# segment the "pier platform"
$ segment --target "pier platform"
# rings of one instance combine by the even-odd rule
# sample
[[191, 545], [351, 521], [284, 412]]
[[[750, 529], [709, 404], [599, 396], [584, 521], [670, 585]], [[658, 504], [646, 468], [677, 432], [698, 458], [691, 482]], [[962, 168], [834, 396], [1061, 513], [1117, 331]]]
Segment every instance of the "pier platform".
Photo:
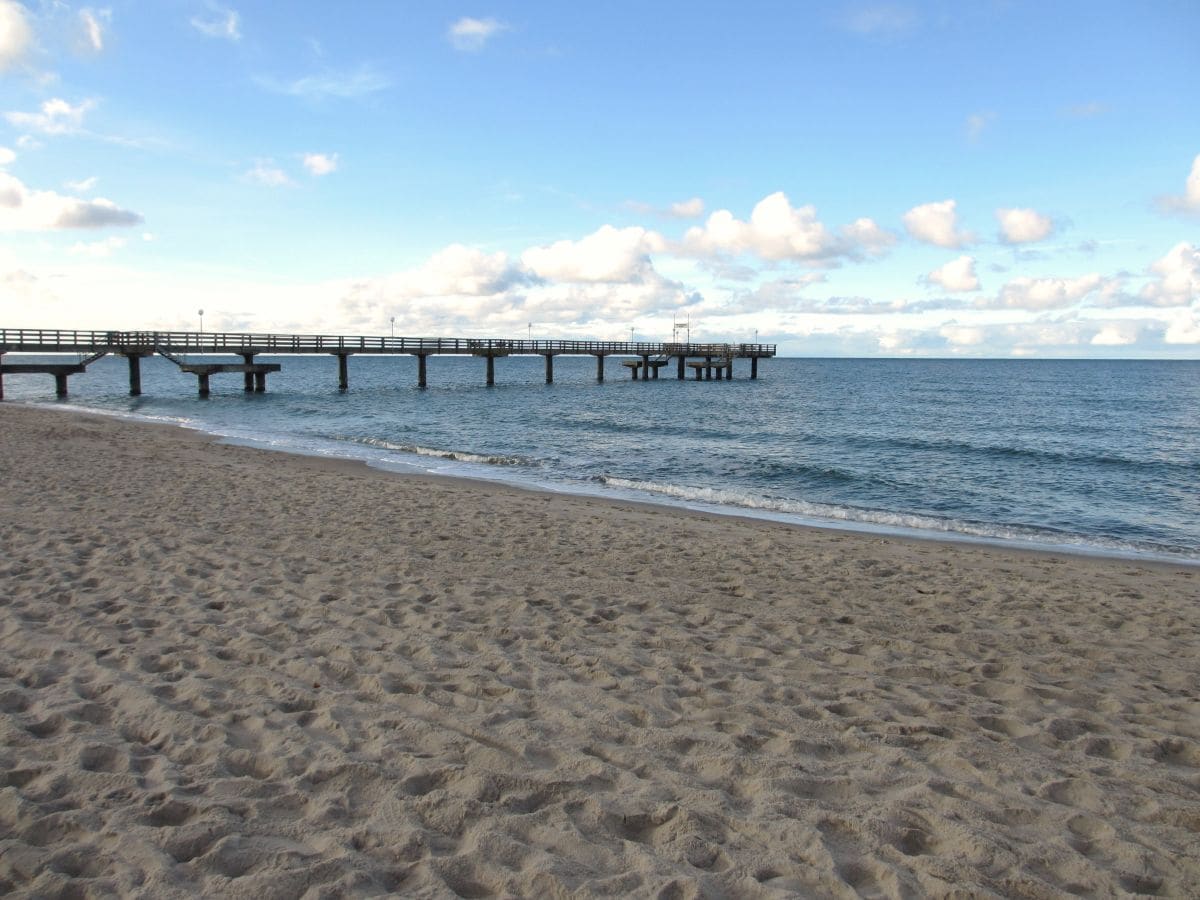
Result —
[[[495, 385], [497, 360], [516, 355], [536, 355], [545, 358], [545, 383], [554, 383], [554, 359], [561, 355], [592, 356], [597, 360], [596, 381], [604, 381], [607, 357], [630, 357], [622, 363], [631, 370], [634, 380], [657, 380], [661, 369], [676, 361], [676, 379], [683, 380], [688, 366], [710, 381], [715, 371], [717, 380], [733, 378], [735, 360], [749, 360], [749, 379], [758, 378], [758, 360], [776, 356], [775, 344], [751, 344], [449, 338], [419, 338], [323, 335], [0, 328], [0, 399], [3, 399], [3, 375], [48, 374], [55, 376], [57, 395], [66, 396], [68, 376], [82, 374], [90, 363], [110, 353], [128, 360], [130, 395], [142, 394], [140, 360], [151, 355], [163, 356], [184, 371], [197, 376], [199, 396], [208, 396], [210, 376], [219, 373], [243, 373], [245, 391], [266, 391], [266, 374], [281, 371], [281, 363], [256, 363], [257, 355], [330, 355], [336, 357], [338, 388], [346, 391], [350, 384], [348, 360], [355, 355], [403, 355], [417, 357], [417, 386], [424, 388], [428, 383], [428, 357], [446, 355], [475, 356], [485, 360], [485, 384]], [[4, 363], [4, 354], [75, 354], [79, 360], [68, 363]], [[195, 359], [194, 356], [241, 356], [242, 363]]]

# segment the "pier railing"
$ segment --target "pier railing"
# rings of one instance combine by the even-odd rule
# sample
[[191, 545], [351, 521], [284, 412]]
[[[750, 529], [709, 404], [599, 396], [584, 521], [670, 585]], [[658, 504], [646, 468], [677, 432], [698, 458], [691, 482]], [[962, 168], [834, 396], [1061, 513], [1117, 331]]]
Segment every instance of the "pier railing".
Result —
[[529, 339], [499, 339], [361, 336], [158, 331], [115, 331], [7, 328], [0, 330], [0, 352], [77, 352], [150, 353], [161, 349], [171, 352], [319, 354], [366, 353], [492, 355], [546, 354], [579, 355], [659, 355], [701, 357], [772, 357], [777, 350], [773, 344], [683, 343]]

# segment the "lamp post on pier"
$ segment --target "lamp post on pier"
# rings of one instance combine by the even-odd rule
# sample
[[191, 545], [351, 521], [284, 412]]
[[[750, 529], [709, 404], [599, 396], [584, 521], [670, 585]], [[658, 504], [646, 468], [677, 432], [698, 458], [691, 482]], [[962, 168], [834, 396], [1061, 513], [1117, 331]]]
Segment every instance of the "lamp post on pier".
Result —
[[394, 338], [394, 330], [395, 316], [390, 316], [390, 336]]
[[203, 323], [204, 309], [200, 308], [198, 311], [199, 320], [200, 324], [199, 330], [201, 334], [204, 332]]

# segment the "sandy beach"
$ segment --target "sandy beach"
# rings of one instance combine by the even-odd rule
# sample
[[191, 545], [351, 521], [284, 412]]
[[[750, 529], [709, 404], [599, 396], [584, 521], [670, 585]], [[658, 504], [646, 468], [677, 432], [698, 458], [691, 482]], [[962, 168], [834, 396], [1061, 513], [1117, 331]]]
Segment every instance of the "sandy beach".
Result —
[[9, 404], [0, 410], [0, 892], [21, 896], [442, 897], [1112, 896], [1130, 893], [1196, 897], [1200, 875], [1200, 569], [816, 530], [439, 479], [402, 477], [351, 464], [224, 445], [181, 429]]

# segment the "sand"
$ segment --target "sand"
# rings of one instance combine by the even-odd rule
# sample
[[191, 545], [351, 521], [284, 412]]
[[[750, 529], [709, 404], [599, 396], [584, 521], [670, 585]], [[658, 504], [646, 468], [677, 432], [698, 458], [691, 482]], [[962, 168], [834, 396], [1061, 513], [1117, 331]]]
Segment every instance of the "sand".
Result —
[[21, 896], [440, 897], [1113, 896], [1127, 892], [1196, 897], [1200, 878], [1200, 569], [848, 534], [374, 471], [364, 467], [219, 444], [183, 430], [6, 403], [0, 416], [0, 890]]

